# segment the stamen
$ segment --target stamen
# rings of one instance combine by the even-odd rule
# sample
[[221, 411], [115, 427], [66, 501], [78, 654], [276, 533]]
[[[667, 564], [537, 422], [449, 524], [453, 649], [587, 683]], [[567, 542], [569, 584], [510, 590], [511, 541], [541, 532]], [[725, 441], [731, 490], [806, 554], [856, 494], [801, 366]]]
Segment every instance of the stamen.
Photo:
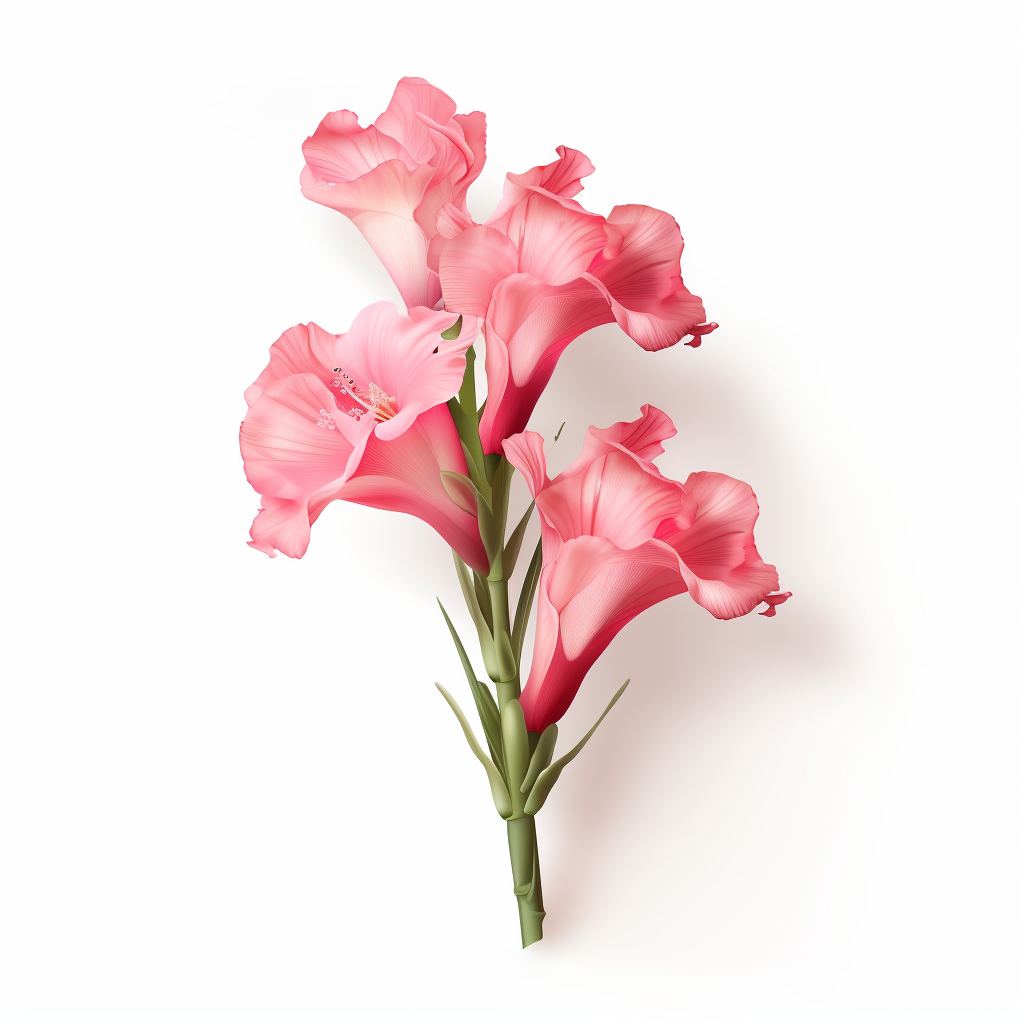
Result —
[[340, 367], [334, 367], [333, 371], [336, 375], [330, 386], [337, 389], [339, 395], [343, 395], [358, 403], [358, 407], [345, 410], [347, 414], [358, 420], [366, 413], [370, 413], [376, 421], [381, 422], [393, 418], [397, 413], [395, 396], [390, 396], [375, 383], [369, 382], [366, 392], [356, 384], [354, 379]]

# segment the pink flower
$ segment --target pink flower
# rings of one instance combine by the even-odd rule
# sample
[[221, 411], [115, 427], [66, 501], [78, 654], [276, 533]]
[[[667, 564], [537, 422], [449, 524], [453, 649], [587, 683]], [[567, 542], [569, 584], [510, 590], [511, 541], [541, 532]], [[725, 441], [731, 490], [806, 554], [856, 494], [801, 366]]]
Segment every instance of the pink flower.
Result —
[[327, 115], [302, 147], [306, 163], [299, 180], [304, 196], [346, 214], [369, 242], [395, 282], [407, 306], [436, 307], [441, 294], [438, 278], [426, 265], [427, 243], [435, 232], [437, 213], [446, 203], [464, 212], [466, 190], [482, 169], [485, 158], [485, 116], [479, 111], [464, 115], [455, 114], [455, 102], [421, 78], [407, 78], [400, 80], [386, 111], [368, 129], [359, 127], [357, 114], [344, 109]]
[[643, 407], [640, 419], [603, 429], [589, 428], [581, 455], [553, 481], [547, 477], [542, 438], [528, 431], [504, 441], [507, 459], [525, 475], [542, 519], [543, 567], [539, 584], [536, 643], [529, 679], [520, 699], [530, 731], [541, 731], [564, 714], [594, 662], [618, 631], [638, 613], [666, 598], [685, 592], [719, 619], [748, 614], [778, 586], [778, 572], [761, 560], [754, 545], [753, 528], [759, 508], [749, 485], [718, 473], [692, 473], [683, 484], [665, 478], [651, 461], [664, 450], [661, 442], [677, 432], [666, 414], [648, 405]]
[[692, 333], [696, 339], [710, 331], [701, 301], [683, 286], [679, 267], [683, 243], [677, 223], [666, 213], [641, 205], [616, 206], [606, 218], [589, 213], [572, 198], [582, 190], [581, 178], [594, 171], [590, 161], [580, 152], [560, 146], [558, 161], [507, 177], [502, 202], [484, 226], [474, 224], [466, 213], [452, 205], [442, 208], [428, 253], [429, 265], [439, 273], [446, 309], [484, 318], [488, 398], [480, 428], [485, 453], [500, 452], [503, 439], [523, 429], [565, 346], [590, 328], [614, 321], [645, 350], [669, 347]]
[[468, 470], [458, 434], [445, 402], [458, 392], [465, 370], [465, 354], [476, 333], [476, 322], [465, 322], [458, 339], [446, 342], [439, 334], [454, 324], [455, 315], [414, 306], [406, 317], [390, 302], [379, 302], [361, 311], [347, 334], [334, 335], [311, 323], [290, 328], [272, 345], [269, 365], [245, 394], [249, 408], [241, 427], [240, 443], [247, 479], [262, 496], [263, 506], [251, 528], [251, 545], [273, 556], [275, 549], [297, 559], [306, 552], [311, 526], [328, 502], [339, 499], [415, 515], [431, 525], [467, 563], [486, 573], [488, 563], [479, 535], [474, 497], [442, 479], [443, 470], [465, 475]]

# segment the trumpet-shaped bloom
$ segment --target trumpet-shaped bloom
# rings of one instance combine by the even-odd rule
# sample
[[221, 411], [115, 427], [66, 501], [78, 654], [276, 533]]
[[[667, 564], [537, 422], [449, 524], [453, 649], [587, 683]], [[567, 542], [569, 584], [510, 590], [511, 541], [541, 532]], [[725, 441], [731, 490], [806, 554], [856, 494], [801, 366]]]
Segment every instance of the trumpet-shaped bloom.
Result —
[[695, 343], [716, 325], [706, 325], [703, 303], [684, 287], [679, 270], [683, 241], [677, 224], [669, 214], [641, 205], [616, 206], [606, 218], [587, 212], [573, 197], [582, 190], [581, 178], [594, 171], [591, 162], [580, 152], [559, 146], [559, 160], [520, 174], [508, 174], [501, 203], [484, 225], [474, 224], [465, 211], [448, 204], [441, 210], [428, 253], [429, 266], [439, 273], [446, 309], [484, 318], [488, 398], [479, 430], [485, 452], [500, 452], [503, 439], [523, 430], [562, 352], [570, 342], [592, 327], [614, 321], [645, 350], [669, 347], [692, 333]]
[[480, 538], [473, 495], [460, 493], [457, 482], [446, 487], [442, 471], [466, 475], [466, 463], [458, 434], [445, 402], [456, 394], [464, 376], [467, 350], [476, 333], [476, 321], [465, 322], [457, 340], [447, 341], [439, 336], [457, 319], [453, 314], [416, 307], [404, 316], [389, 302], [379, 302], [361, 311], [347, 334], [334, 335], [311, 323], [290, 328], [272, 347], [268, 366], [245, 394], [249, 407], [239, 433], [246, 478], [263, 497], [263, 506], [252, 525], [250, 545], [273, 556], [275, 550], [300, 558], [308, 547], [311, 525], [330, 501], [340, 499], [415, 515], [431, 525], [467, 563], [486, 572], [487, 560]]
[[722, 474], [699, 472], [680, 483], [664, 477], [651, 461], [664, 450], [661, 441], [676, 434], [670, 419], [660, 410], [644, 405], [639, 419], [603, 429], [589, 428], [581, 455], [552, 481], [547, 477], [542, 438], [528, 431], [505, 440], [505, 455], [525, 476], [536, 501], [542, 524], [543, 566], [539, 583], [537, 630], [532, 668], [520, 700], [529, 730], [541, 731], [565, 713], [591, 666], [621, 628], [641, 611], [664, 599], [685, 592], [719, 619], [747, 614], [779, 586], [776, 568], [763, 562], [754, 546], [753, 529], [759, 508], [750, 486]]
[[447, 203], [464, 212], [466, 190], [482, 169], [485, 158], [485, 118], [482, 112], [457, 115], [454, 101], [421, 78], [404, 78], [399, 82], [388, 108], [370, 127], [360, 128], [357, 115], [347, 109], [328, 114], [302, 147], [306, 163], [299, 180], [304, 196], [346, 214], [369, 242], [395, 282], [407, 306], [437, 306], [441, 293], [437, 275], [426, 267], [427, 244], [434, 233], [438, 211]]

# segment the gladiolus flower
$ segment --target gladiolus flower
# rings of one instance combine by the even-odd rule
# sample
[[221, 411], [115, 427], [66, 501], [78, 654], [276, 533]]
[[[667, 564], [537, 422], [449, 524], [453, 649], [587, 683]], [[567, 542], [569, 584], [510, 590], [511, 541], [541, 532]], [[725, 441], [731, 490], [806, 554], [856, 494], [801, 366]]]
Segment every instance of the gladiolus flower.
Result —
[[407, 306], [436, 307], [441, 294], [438, 278], [426, 265], [427, 244], [435, 232], [437, 213], [446, 203], [464, 212], [466, 190], [483, 168], [485, 157], [485, 118], [482, 112], [457, 115], [454, 101], [421, 78], [401, 79], [386, 110], [370, 127], [360, 128], [357, 115], [347, 109], [328, 114], [302, 147], [306, 163], [299, 180], [304, 196], [346, 214], [362, 233], [389, 272]]
[[565, 713], [591, 666], [621, 628], [645, 608], [684, 591], [718, 618], [730, 618], [750, 612], [778, 587], [778, 572], [759, 557], [752, 534], [759, 507], [749, 485], [719, 473], [698, 472], [682, 483], [665, 478], [651, 461], [664, 450], [661, 442], [677, 432], [667, 414], [645, 405], [639, 419], [603, 429], [589, 428], [581, 455], [553, 480], [548, 479], [541, 435], [528, 431], [505, 440], [505, 456], [524, 475], [535, 498], [542, 525], [543, 565], [539, 585], [536, 641], [530, 676], [520, 699], [530, 731], [541, 731]]
[[329, 502], [339, 499], [415, 515], [432, 526], [467, 563], [486, 573], [488, 562], [480, 539], [474, 495], [459, 493], [458, 483], [445, 485], [442, 471], [465, 475], [468, 470], [458, 434], [445, 402], [456, 394], [464, 376], [467, 351], [477, 332], [476, 322], [468, 318], [456, 340], [446, 341], [439, 336], [456, 322], [455, 314], [415, 307], [402, 316], [391, 302], [379, 302], [361, 311], [347, 334], [333, 335], [312, 323], [291, 328], [272, 346], [269, 365], [245, 394], [249, 408], [241, 427], [240, 444], [247, 479], [262, 496], [263, 506], [252, 525], [250, 545], [273, 556], [276, 549], [296, 559], [306, 553], [312, 524]]
[[446, 309], [484, 318], [488, 399], [479, 429], [485, 453], [500, 452], [503, 439], [523, 430], [566, 345], [589, 329], [614, 321], [645, 350], [669, 347], [692, 333], [695, 344], [716, 325], [706, 324], [702, 301], [685, 288], [679, 273], [683, 241], [677, 224], [669, 214], [640, 205], [616, 206], [606, 218], [588, 212], [572, 198], [582, 190], [581, 178], [594, 171], [591, 162], [580, 152], [559, 146], [559, 160], [520, 174], [508, 174], [501, 204], [484, 225], [474, 224], [465, 211], [448, 204], [441, 210], [427, 260], [440, 277]]

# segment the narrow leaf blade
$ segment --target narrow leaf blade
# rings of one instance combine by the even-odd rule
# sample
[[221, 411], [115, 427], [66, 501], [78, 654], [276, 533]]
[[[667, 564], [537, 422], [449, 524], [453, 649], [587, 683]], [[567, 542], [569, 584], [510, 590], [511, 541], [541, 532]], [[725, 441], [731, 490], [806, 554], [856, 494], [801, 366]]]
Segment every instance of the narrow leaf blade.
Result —
[[569, 752], [554, 762], [542, 772], [532, 789], [525, 805], [525, 813], [534, 814], [541, 809], [551, 789], [567, 764], [575, 758], [596, 731], [598, 727], [624, 692], [630, 682], [628, 678], [611, 699], [605, 710], [586, 734]]
[[514, 569], [525, 535], [526, 531], [536, 503], [532, 500], [530, 505], [506, 544], [503, 559], [503, 571], [506, 578], [510, 577]]
[[541, 541], [539, 541], [525, 576], [518, 604], [516, 610], [512, 638], [512, 647], [517, 663], [521, 655], [527, 625], [539, 577], [542, 567], [542, 550]]
[[496, 766], [484, 753], [468, 721], [456, 701], [440, 683], [434, 683], [453, 711], [461, 726], [471, 750], [481, 763], [487, 774], [495, 807], [502, 818], [508, 819], [513, 812], [511, 799], [500, 774]]

